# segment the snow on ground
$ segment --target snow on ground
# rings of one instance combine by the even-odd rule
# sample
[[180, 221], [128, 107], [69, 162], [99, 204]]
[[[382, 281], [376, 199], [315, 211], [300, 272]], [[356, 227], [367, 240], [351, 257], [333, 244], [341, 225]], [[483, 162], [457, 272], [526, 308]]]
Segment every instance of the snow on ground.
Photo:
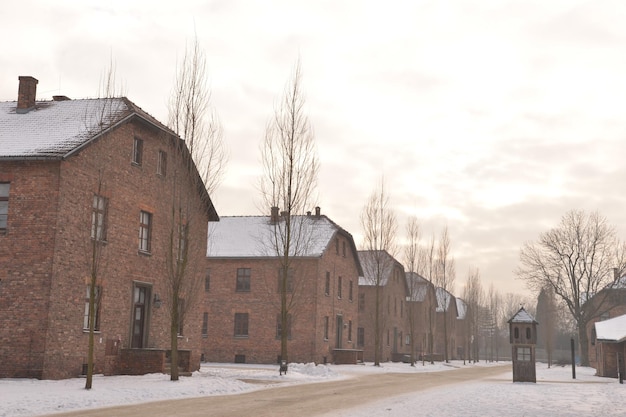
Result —
[[[0, 379], [0, 417], [33, 416], [89, 408], [95, 408], [168, 399], [233, 394], [293, 384], [312, 383], [348, 378], [358, 375], [391, 372], [403, 372], [407, 373], [449, 371], [469, 366], [491, 366], [503, 363], [481, 363], [468, 365], [455, 361], [450, 364], [437, 363], [433, 365], [418, 363], [416, 367], [398, 363], [384, 363], [378, 368], [371, 365], [335, 365], [291, 364], [287, 375], [279, 376], [277, 366], [244, 364], [203, 364], [201, 369], [191, 377], [183, 377], [177, 382], [171, 382], [168, 375], [156, 374], [141, 376], [94, 376], [93, 390], [84, 390], [85, 379], [79, 378], [57, 381], [43, 381], [31, 379]], [[488, 380], [446, 386], [391, 398], [353, 409], [334, 412], [333, 416], [369, 417], [414, 415], [417, 409], [420, 416], [448, 416], [453, 415], [476, 416], [582, 416], [586, 415], [621, 416], [626, 412], [626, 385], [621, 385], [614, 379], [595, 377], [593, 368], [576, 368], [577, 380], [572, 380], [571, 367], [553, 367], [537, 364], [537, 383], [512, 383], [511, 370]]]

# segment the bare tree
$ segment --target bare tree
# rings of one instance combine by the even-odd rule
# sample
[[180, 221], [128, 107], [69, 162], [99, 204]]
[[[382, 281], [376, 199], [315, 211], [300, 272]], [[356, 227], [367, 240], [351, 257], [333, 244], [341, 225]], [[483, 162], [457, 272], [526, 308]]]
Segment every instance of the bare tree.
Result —
[[483, 291], [478, 268], [470, 268], [463, 294], [463, 299], [467, 305], [466, 320], [467, 338], [466, 343], [469, 360], [474, 362], [478, 361], [480, 328], [480, 324], [479, 315], [484, 299]]
[[[498, 291], [497, 291], [492, 282], [487, 292], [487, 307], [489, 314], [489, 361], [499, 361], [499, 341], [501, 324], [507, 321], [511, 316], [508, 317], [502, 314], [502, 297]], [[520, 309], [518, 308], [514, 313], [515, 313]]]
[[[95, 336], [95, 332], [99, 315], [98, 311], [102, 302], [103, 296], [100, 285], [100, 276], [102, 272], [106, 238], [107, 226], [108, 198], [103, 196], [105, 185], [105, 166], [104, 162], [98, 169], [98, 175], [93, 192], [93, 203], [90, 219], [89, 256], [89, 276], [87, 313], [88, 341], [87, 367], [85, 389], [91, 389], [93, 383]], [[123, 95], [122, 89], [116, 92], [115, 66], [112, 60], [101, 78], [98, 93], [99, 99], [95, 101], [95, 106], [88, 109], [84, 117], [84, 123], [91, 136], [105, 135], [117, 114], [117, 102], [116, 95]]]
[[444, 357], [445, 362], [449, 362], [449, 345], [448, 322], [448, 315], [451, 302], [451, 298], [449, 294], [453, 291], [455, 279], [455, 263], [454, 259], [451, 255], [451, 244], [447, 225], [443, 230], [438, 244], [437, 251], [435, 282], [437, 287], [441, 289], [440, 294], [440, 302], [443, 308]]
[[536, 315], [536, 319], [539, 324], [538, 331], [538, 340], [537, 344], [544, 347], [547, 355], [548, 367], [551, 367], [553, 358], [553, 353], [555, 345], [556, 337], [558, 314], [554, 292], [551, 287], [546, 287], [541, 290], [537, 299]]
[[297, 299], [293, 281], [297, 279], [292, 260], [306, 251], [310, 237], [305, 222], [301, 217], [313, 204], [319, 167], [318, 157], [313, 129], [304, 111], [305, 97], [302, 88], [302, 77], [299, 59], [294, 68], [292, 78], [285, 88], [283, 97], [275, 107], [274, 115], [267, 125], [261, 150], [264, 173], [260, 185], [264, 205], [277, 211], [282, 207], [282, 213], [277, 221], [272, 220], [271, 237], [271, 251], [279, 260], [280, 334], [281, 342], [281, 360], [288, 362], [289, 313], [295, 308]]
[[[437, 303], [436, 295], [434, 300], [430, 297], [428, 298], [427, 315], [427, 322], [428, 330], [427, 339], [428, 353], [431, 364], [434, 364], [434, 349], [435, 327], [435, 322]], [[424, 275], [435, 289], [433, 284], [437, 268], [436, 259], [436, 246], [435, 237], [433, 233], [428, 244], [424, 249], [425, 266]]]
[[[411, 274], [419, 274], [424, 268], [426, 262], [425, 253], [421, 247], [421, 236], [419, 223], [416, 217], [411, 217], [408, 222], [406, 227], [407, 239], [407, 243], [404, 249], [405, 266], [408, 268], [408, 276], [407, 282], [409, 291], [408, 306], [408, 317], [410, 332], [410, 343], [411, 349], [410, 356], [411, 366], [415, 366], [416, 339], [418, 321], [416, 303], [420, 291], [427, 287], [419, 283], [417, 278]], [[428, 293], [426, 290], [426, 294], [422, 294], [427, 298]], [[428, 302], [425, 298], [423, 302]]]
[[[169, 234], [165, 253], [168, 284], [166, 290], [168, 311], [170, 318], [171, 380], [176, 381], [179, 377], [178, 362], [178, 337], [182, 334], [186, 315], [195, 305], [199, 291], [199, 265], [197, 257], [202, 257], [203, 240], [191, 236], [207, 228], [204, 217], [200, 214], [210, 201], [209, 195], [219, 184], [225, 171], [227, 156], [223, 143], [221, 125], [211, 105], [211, 95], [207, 84], [206, 59], [196, 37], [191, 47], [187, 49], [178, 68], [168, 106], [169, 114], [169, 127], [179, 137], [165, 138], [172, 143], [173, 159], [177, 164], [167, 174], [171, 192], [171, 202], [168, 217]], [[159, 154], [159, 169], [165, 170], [167, 155]]]
[[579, 339], [581, 364], [586, 367], [589, 363], [587, 325], [592, 318], [597, 316], [603, 307], [606, 292], [600, 292], [615, 283], [621, 273], [614, 274], [614, 267], [619, 273], [625, 270], [626, 261], [624, 244], [617, 239], [614, 228], [608, 224], [606, 219], [596, 212], [588, 214], [583, 211], [574, 210], [564, 214], [559, 226], [541, 234], [537, 242], [524, 244], [520, 253], [520, 265], [516, 271], [518, 277], [526, 282], [529, 288], [538, 292], [545, 287], [551, 287], [557, 297], [565, 303], [576, 323]]
[[214, 192], [221, 182], [225, 173], [229, 157], [223, 141], [223, 130], [218, 116], [211, 102], [211, 92], [207, 80], [206, 57], [196, 36], [191, 46], [186, 48], [181, 62], [178, 66], [173, 88], [168, 103], [168, 125], [177, 135], [183, 139], [187, 149], [190, 153], [206, 189], [210, 193]]
[[382, 303], [384, 279], [391, 271], [393, 259], [392, 257], [395, 250], [395, 241], [397, 226], [395, 214], [390, 206], [389, 197], [385, 190], [383, 179], [380, 186], [372, 192], [361, 214], [361, 223], [364, 233], [363, 247], [369, 254], [368, 262], [363, 266], [365, 278], [375, 287], [374, 314], [374, 365], [379, 367], [382, 351], [382, 345], [384, 322]]

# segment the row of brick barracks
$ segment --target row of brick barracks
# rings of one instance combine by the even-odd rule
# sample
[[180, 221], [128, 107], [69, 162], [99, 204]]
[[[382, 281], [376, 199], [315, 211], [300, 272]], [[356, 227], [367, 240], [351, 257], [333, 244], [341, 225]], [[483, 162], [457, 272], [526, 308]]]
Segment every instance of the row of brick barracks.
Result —
[[[87, 360], [90, 287], [93, 241], [101, 248], [95, 294], [95, 372], [107, 375], [165, 372], [170, 344], [167, 262], [170, 205], [177, 192], [191, 196], [195, 226], [188, 231], [188, 270], [198, 284], [195, 300], [181, 300], [190, 306], [179, 324], [178, 343], [184, 371], [198, 370], [201, 362], [276, 363], [280, 353], [280, 329], [278, 294], [279, 261], [264, 244], [268, 234], [285, 219], [277, 207], [257, 216], [219, 216], [205, 188], [197, 186], [197, 172], [183, 169], [189, 157], [179, 151], [180, 137], [125, 97], [75, 100], [60, 95], [45, 101], [36, 101], [37, 80], [29, 76], [20, 76], [17, 101], [0, 102], [0, 377], [68, 378], [83, 374]], [[288, 337], [289, 361], [307, 363], [354, 363], [374, 360], [374, 318], [376, 286], [370, 272], [372, 260], [380, 254], [357, 250], [353, 236], [313, 206], [311, 211], [292, 217], [308, 232], [309, 244], [296, 256], [290, 268]], [[463, 302], [449, 294], [439, 298], [431, 283], [415, 274], [405, 272], [403, 265], [384, 252], [385, 273], [379, 283], [381, 361], [405, 360], [414, 339], [416, 355], [426, 351], [428, 318], [436, 316], [435, 327], [442, 328], [443, 315], [447, 317], [449, 359], [463, 355]], [[433, 349], [442, 357], [444, 343], [439, 330]], [[415, 317], [412, 333], [409, 324], [410, 313]]]

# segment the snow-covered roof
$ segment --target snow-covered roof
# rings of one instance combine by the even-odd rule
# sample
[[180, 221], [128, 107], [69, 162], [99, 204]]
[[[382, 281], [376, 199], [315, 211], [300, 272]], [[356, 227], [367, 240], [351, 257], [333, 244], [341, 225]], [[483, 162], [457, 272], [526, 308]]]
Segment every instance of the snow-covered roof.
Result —
[[[219, 222], [209, 223], [207, 257], [230, 258], [276, 257], [277, 253], [272, 243], [275, 228], [280, 227], [284, 224], [282, 220], [275, 224], [270, 223], [270, 216], [227, 216], [221, 218]], [[325, 216], [292, 216], [293, 229], [298, 231], [302, 227], [301, 232], [292, 234], [292, 255], [300, 257], [321, 257], [337, 232], [343, 230]]]
[[425, 300], [428, 293], [428, 289], [429, 281], [422, 277], [418, 274], [414, 272], [405, 272], [409, 292], [408, 301], [422, 302]]
[[51, 101], [37, 101], [32, 109], [25, 113], [16, 113], [17, 101], [0, 102], [0, 159], [23, 159], [62, 158], [86, 144], [100, 134], [132, 117], [137, 116], [158, 128], [175, 135], [172, 131], [127, 98], [120, 97], [116, 98], [106, 98]]
[[435, 290], [437, 301], [437, 305], [436, 312], [448, 311], [450, 305], [450, 301], [453, 297], [452, 294], [445, 290], [441, 287], [437, 287]]
[[466, 319], [467, 309], [467, 304], [460, 298], [456, 298], [457, 314], [457, 319], [462, 320]]
[[595, 323], [596, 337], [598, 341], [611, 342], [617, 342], [617, 343], [626, 341], [626, 315], [622, 315], [617, 317]]
[[102, 131], [118, 122], [133, 113], [135, 106], [127, 100], [122, 98], [113, 98], [109, 99], [91, 99], [52, 101], [38, 101], [34, 108], [26, 113], [16, 113], [17, 102], [0, 102], [0, 158], [57, 158], [62, 157], [84, 144]]
[[509, 321], [509, 323], [537, 323], [535, 319], [522, 307]]
[[[58, 101], [37, 101], [32, 109], [24, 113], [17, 113], [17, 101], [0, 102], [0, 160], [25, 159], [60, 159], [68, 156], [90, 143], [102, 134], [132, 118], [137, 117], [149, 124], [176, 137], [176, 134], [127, 98], [126, 97], [113, 98], [83, 99], [74, 100], [66, 99]], [[205, 187], [198, 187], [212, 221], [219, 219]]]
[[[372, 251], [367, 250], [363, 251], [358, 251], [358, 256], [363, 269], [363, 275], [359, 277], [359, 285], [364, 286], [373, 286], [377, 285], [384, 286], [386, 285], [393, 271], [394, 264], [397, 262], [392, 256], [385, 251]], [[378, 269], [381, 269], [379, 278], [378, 276]]]

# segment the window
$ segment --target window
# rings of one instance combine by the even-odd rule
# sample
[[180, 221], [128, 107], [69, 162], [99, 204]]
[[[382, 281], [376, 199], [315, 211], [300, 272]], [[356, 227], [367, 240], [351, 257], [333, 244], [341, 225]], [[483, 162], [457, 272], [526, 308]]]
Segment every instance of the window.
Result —
[[93, 195], [92, 215], [91, 238], [100, 241], [106, 241], [106, 217], [108, 205], [108, 199], [102, 196], [98, 195]]
[[237, 271], [236, 292], [249, 292], [250, 290], [251, 272], [251, 268], [238, 268]]
[[346, 243], [344, 240], [342, 243], [342, 253], [343, 257], [346, 257]]
[[[281, 338], [282, 326], [281, 313], [277, 314], [276, 327], [276, 339], [280, 339]], [[290, 313], [287, 316], [287, 339], [291, 339], [292, 318]]]
[[526, 328], [526, 339], [531, 339], [531, 330], [530, 328]]
[[530, 361], [531, 359], [531, 348], [529, 347], [517, 347], [517, 360], [520, 361]]
[[142, 165], [143, 142], [144, 141], [138, 138], [134, 138], [133, 147], [133, 156], [132, 163], [138, 165]]
[[160, 149], [158, 153], [157, 168], [157, 174], [161, 176], [166, 176], [167, 164], [167, 153], [161, 150]]
[[390, 331], [391, 330], [387, 329], [386, 336], [386, 342], [387, 346], [390, 346]]
[[348, 341], [352, 342], [352, 320], [349, 320], [348, 325]]
[[325, 288], [324, 292], [326, 296], [329, 296], [330, 294], [330, 272], [326, 272]]
[[360, 311], [364, 311], [365, 307], [365, 295], [364, 293], [360, 293], [359, 296], [359, 301], [358, 310]]
[[335, 238], [335, 244], [336, 254], [339, 255], [339, 239], [337, 238]]
[[[287, 293], [293, 293], [294, 287], [293, 269], [289, 269], [287, 279], [285, 283], [286, 287], [285, 288]], [[278, 277], [278, 286], [277, 290], [280, 294], [282, 290], [283, 278], [283, 270], [282, 268], [277, 272], [279, 272]]]
[[[99, 310], [100, 304], [99, 302], [101, 289], [100, 285], [95, 287], [94, 308], [95, 317], [94, 328], [95, 332], [100, 330], [100, 317]], [[91, 285], [86, 285], [85, 309], [84, 311], [83, 330], [89, 330], [89, 311], [90, 295], [90, 291]]]
[[207, 338], [208, 336], [208, 312], [204, 312], [203, 314], [202, 331], [202, 336], [203, 338]]
[[249, 317], [248, 313], [235, 313], [234, 332], [234, 337], [248, 337], [248, 323]]
[[397, 316], [397, 300], [394, 296], [394, 316]]
[[10, 183], [0, 183], [0, 230], [6, 230], [8, 221], [8, 211], [9, 193]]
[[324, 340], [328, 340], [329, 328], [329, 318], [330, 317], [326, 316], [324, 318]]
[[207, 271], [205, 276], [204, 287], [205, 292], [209, 292], [210, 290], [210, 269]]
[[408, 345], [406, 346], [410, 345], [410, 336], [408, 333], [405, 337], [405, 345]]
[[151, 224], [152, 214], [141, 210], [140, 215], [139, 240], [139, 250], [143, 252], [150, 252], [151, 246]]
[[352, 302], [353, 300], [353, 282], [351, 279], [349, 282], [349, 301]]
[[364, 345], [364, 330], [366, 330], [362, 327], [358, 327], [357, 330], [357, 346], [359, 347], [363, 347]]
[[340, 275], [338, 278], [338, 279], [337, 298], [341, 299], [342, 297], [342, 278]]
[[520, 328], [516, 327], [514, 329], [514, 339], [519, 339], [519, 329]]

